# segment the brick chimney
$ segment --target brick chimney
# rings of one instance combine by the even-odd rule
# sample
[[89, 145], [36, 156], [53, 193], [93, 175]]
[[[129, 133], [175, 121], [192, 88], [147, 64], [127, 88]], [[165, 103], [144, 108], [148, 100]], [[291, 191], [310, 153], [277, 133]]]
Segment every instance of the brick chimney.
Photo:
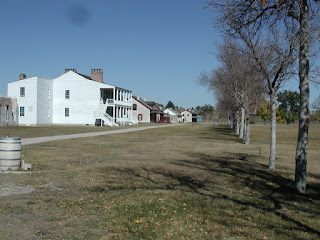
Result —
[[103, 70], [101, 69], [91, 69], [91, 79], [98, 82], [103, 83]]
[[20, 74], [19, 76], [19, 80], [21, 80], [26, 79], [26, 75], [24, 74]]
[[65, 69], [65, 73], [71, 71], [72, 71], [76, 73], [77, 73], [77, 70], [75, 69]]

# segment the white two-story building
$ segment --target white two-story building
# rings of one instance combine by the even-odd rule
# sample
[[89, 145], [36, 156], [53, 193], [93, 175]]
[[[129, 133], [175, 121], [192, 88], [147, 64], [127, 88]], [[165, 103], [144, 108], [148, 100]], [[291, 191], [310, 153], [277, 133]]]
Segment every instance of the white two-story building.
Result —
[[26, 78], [25, 74], [20, 74], [20, 80], [8, 84], [8, 97], [16, 97], [19, 108], [19, 125], [61, 124], [100, 125], [116, 126], [137, 123], [132, 120], [132, 92], [128, 90], [103, 83], [103, 71], [100, 69], [92, 69], [90, 77], [79, 73], [74, 69], [66, 69], [64, 74], [54, 79], [49, 79], [36, 76], [37, 77]]

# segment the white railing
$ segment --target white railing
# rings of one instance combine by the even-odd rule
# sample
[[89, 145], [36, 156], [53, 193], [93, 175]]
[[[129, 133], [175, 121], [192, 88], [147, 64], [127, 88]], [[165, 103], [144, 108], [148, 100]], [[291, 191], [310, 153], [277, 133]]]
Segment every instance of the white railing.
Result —
[[97, 109], [94, 113], [94, 118], [104, 120], [107, 125], [112, 126], [118, 126], [119, 124], [123, 125], [130, 124], [138, 125], [138, 121], [132, 119], [127, 116], [119, 117], [113, 117], [108, 114], [107, 111], [108, 106], [117, 107], [131, 107], [133, 102], [129, 101], [123, 101], [111, 99], [107, 99], [103, 100], [104, 99], [100, 98], [100, 101], [97, 107]]
[[138, 125], [138, 121], [131, 119], [129, 121], [129, 125], [130, 123], [134, 125]]
[[106, 118], [111, 122], [113, 122], [113, 117], [111, 117], [108, 113], [104, 113], [104, 117]]
[[100, 100], [99, 105], [107, 105], [105, 106], [112, 105], [127, 106], [132, 106], [132, 101], [130, 100], [126, 101], [122, 100], [108, 99], [107, 99], [104, 101], [101, 97]]
[[119, 100], [115, 100], [114, 103], [116, 105], [123, 106], [127, 106], [128, 107], [132, 106], [132, 102], [121, 101]]
[[110, 126], [118, 126], [118, 124], [114, 123], [113, 118], [107, 113], [102, 112], [102, 111], [99, 110], [94, 112], [94, 118], [96, 119], [100, 119], [104, 121], [105, 123], [106, 124]]
[[95, 118], [102, 117], [106, 118], [107, 119], [112, 122], [113, 120], [113, 119], [109, 114], [104, 112], [100, 110], [98, 110], [94, 112], [94, 116]]

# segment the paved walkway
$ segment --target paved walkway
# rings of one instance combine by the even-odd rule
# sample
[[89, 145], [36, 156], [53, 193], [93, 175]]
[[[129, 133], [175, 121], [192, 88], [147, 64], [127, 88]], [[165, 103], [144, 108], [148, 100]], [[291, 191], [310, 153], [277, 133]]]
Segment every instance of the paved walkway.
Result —
[[181, 124], [165, 124], [167, 125], [151, 126], [145, 127], [141, 127], [122, 129], [114, 130], [98, 132], [82, 133], [66, 135], [54, 136], [43, 137], [29, 138], [22, 138], [21, 141], [21, 145], [27, 145], [40, 143], [48, 141], [77, 138], [86, 137], [91, 137], [104, 135], [121, 133], [132, 132], [150, 129], [166, 127], [171, 127], [176, 126]]

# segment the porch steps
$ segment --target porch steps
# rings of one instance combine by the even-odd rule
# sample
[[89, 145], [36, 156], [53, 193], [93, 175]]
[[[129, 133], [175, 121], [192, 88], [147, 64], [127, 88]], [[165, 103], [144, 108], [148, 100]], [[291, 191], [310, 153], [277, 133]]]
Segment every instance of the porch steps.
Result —
[[106, 110], [102, 110], [98, 108], [98, 110], [94, 112], [94, 119], [97, 120], [99, 119], [104, 121], [104, 124], [112, 127], [113, 126], [120, 126], [116, 123], [113, 123], [112, 118], [109, 114], [104, 111]]

